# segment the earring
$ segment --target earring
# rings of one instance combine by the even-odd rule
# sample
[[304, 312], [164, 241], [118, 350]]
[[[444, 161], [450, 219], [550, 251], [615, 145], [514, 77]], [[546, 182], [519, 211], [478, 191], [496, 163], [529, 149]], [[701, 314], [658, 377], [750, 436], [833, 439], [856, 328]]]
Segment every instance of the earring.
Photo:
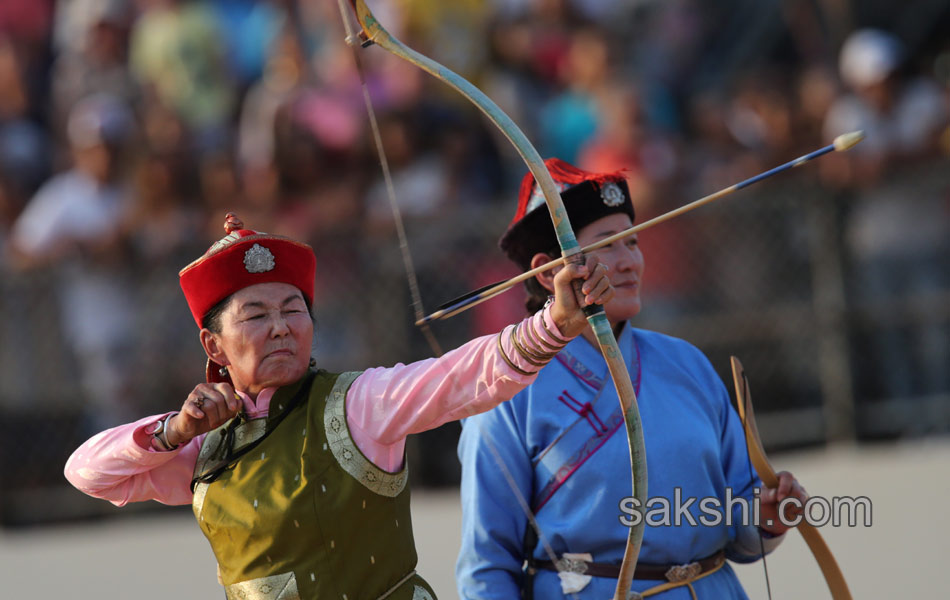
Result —
[[310, 368], [314, 368], [316, 365], [317, 364], [315, 359], [311, 357], [309, 362], [309, 366]]
[[219, 375], [223, 377], [227, 377], [228, 375], [228, 371], [227, 366], [222, 366], [218, 371]]

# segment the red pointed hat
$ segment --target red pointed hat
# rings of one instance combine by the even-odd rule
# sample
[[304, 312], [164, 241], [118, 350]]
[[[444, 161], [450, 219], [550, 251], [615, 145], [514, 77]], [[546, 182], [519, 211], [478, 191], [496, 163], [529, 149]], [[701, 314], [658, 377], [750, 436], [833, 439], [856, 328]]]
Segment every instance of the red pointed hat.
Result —
[[[626, 213], [634, 220], [635, 214], [624, 172], [594, 173], [585, 171], [557, 158], [550, 158], [545, 161], [545, 165], [560, 190], [562, 200], [572, 226], [575, 232], [601, 218], [614, 213]], [[556, 234], [543, 194], [533, 175], [529, 171], [523, 179], [520, 190], [517, 212], [499, 242], [500, 247], [510, 259], [524, 269], [529, 269], [532, 257], [538, 253], [548, 253], [555, 257], [560, 255]]]
[[[255, 284], [276, 282], [292, 284], [300, 289], [309, 307], [313, 304], [316, 259], [311, 247], [285, 237], [245, 229], [241, 220], [233, 213], [227, 213], [225, 227], [226, 236], [211, 246], [204, 255], [181, 270], [179, 274], [181, 286], [196, 324], [202, 329], [204, 315], [217, 304], [239, 290]], [[209, 358], [206, 365], [206, 378], [208, 382], [231, 382], [229, 374]]]
[[227, 213], [225, 227], [226, 236], [211, 246], [205, 254], [180, 271], [180, 283], [192, 314], [198, 327], [202, 328], [204, 315], [217, 304], [232, 294], [244, 288], [255, 284], [277, 282], [291, 284], [300, 289], [310, 307], [313, 303], [316, 258], [310, 246], [285, 237], [244, 229], [244, 224], [232, 213]]

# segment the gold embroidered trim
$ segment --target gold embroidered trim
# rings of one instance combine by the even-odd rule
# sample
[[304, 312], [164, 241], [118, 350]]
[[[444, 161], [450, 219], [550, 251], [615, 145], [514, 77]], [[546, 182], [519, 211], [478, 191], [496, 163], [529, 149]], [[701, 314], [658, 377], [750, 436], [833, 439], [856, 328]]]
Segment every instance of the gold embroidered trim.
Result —
[[[263, 437], [266, 431], [267, 418], [259, 418], [247, 422], [235, 428], [234, 437], [234, 446], [233, 451], [235, 452]], [[229, 421], [206, 436], [198, 455], [196, 473], [199, 473], [204, 465], [213, 458], [215, 453], [224, 450], [221, 446], [224, 432], [231, 421]]]
[[205, 483], [198, 483], [195, 488], [192, 505], [196, 519], [201, 520], [201, 514], [209, 484]]
[[225, 586], [227, 600], [300, 600], [294, 572], [289, 572], [250, 580]]
[[267, 418], [260, 418], [249, 421], [235, 430], [235, 437], [234, 452], [240, 451], [243, 447], [256, 441], [262, 437], [266, 433]]
[[339, 375], [327, 399], [324, 415], [324, 423], [328, 444], [339, 465], [348, 473], [368, 489], [377, 494], [388, 497], [395, 497], [404, 490], [408, 478], [408, 463], [398, 473], [389, 473], [379, 468], [363, 455], [353, 441], [347, 427], [345, 408], [345, 397], [348, 389], [361, 372], [347, 372]]

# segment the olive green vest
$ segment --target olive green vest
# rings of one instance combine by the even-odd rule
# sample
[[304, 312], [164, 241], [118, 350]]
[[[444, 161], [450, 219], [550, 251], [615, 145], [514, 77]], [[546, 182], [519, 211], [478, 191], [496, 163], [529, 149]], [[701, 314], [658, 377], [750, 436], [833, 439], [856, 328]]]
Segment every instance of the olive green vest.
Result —
[[[360, 373], [331, 374], [317, 371], [308, 394], [289, 413], [285, 409], [308, 379], [278, 390], [272, 398], [268, 418], [233, 424], [228, 434], [228, 424], [206, 435], [196, 466], [196, 476], [223, 459], [229, 445], [234, 453], [260, 439], [258, 445], [239, 458], [211, 483], [198, 483], [194, 489], [193, 511], [217, 558], [220, 578], [229, 599], [266, 600], [355, 600], [385, 598], [395, 600], [422, 600], [436, 597], [426, 582], [414, 572], [417, 560], [411, 526], [406, 466], [399, 473], [388, 473], [373, 465], [357, 448], [349, 435], [345, 413], [345, 392]], [[286, 417], [261, 441], [267, 429], [283, 411]]]

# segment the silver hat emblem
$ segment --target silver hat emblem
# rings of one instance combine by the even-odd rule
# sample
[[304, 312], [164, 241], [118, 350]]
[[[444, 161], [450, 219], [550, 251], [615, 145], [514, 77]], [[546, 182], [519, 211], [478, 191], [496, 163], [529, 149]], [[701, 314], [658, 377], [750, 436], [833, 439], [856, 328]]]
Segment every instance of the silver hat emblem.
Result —
[[622, 205], [625, 199], [622, 191], [619, 185], [611, 182], [603, 185], [600, 190], [600, 194], [604, 204], [610, 207], [614, 207]]
[[244, 255], [244, 262], [246, 270], [250, 273], [261, 273], [270, 271], [275, 268], [275, 261], [274, 256], [269, 249], [255, 243]]

